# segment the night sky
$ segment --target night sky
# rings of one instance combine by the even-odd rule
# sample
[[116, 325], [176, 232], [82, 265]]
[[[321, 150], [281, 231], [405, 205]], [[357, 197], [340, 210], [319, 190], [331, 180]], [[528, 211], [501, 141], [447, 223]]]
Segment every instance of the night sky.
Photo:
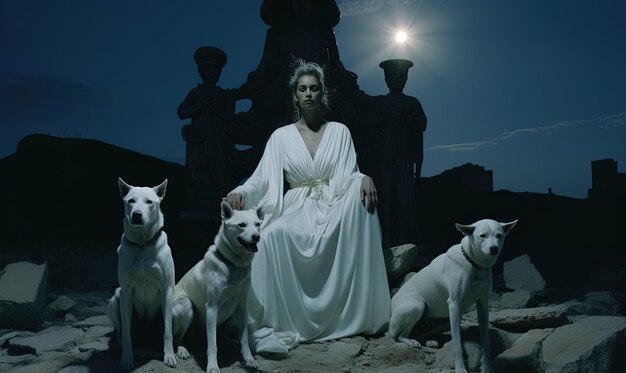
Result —
[[[545, 193], [550, 186], [556, 194], [584, 198], [591, 183], [591, 160], [615, 158], [622, 173], [626, 167], [626, 1], [533, 0], [407, 0], [337, 0], [343, 16], [334, 30], [344, 67], [358, 74], [360, 88], [372, 96], [387, 93], [379, 63], [387, 58], [410, 58], [414, 63], [405, 92], [420, 99], [430, 122], [425, 135], [424, 176], [431, 176], [468, 162], [476, 163], [494, 171], [494, 188]], [[180, 135], [181, 126], [189, 121], [179, 121], [175, 111], [187, 92], [199, 82], [192, 55], [197, 46], [210, 45], [222, 48], [229, 56], [219, 84], [226, 88], [237, 88], [257, 66], [261, 56], [267, 27], [259, 17], [260, 0], [201, 1], [197, 0], [173, 1], [66, 0], [50, 1], [2, 1], [0, 13], [0, 159], [13, 153], [19, 138], [32, 133], [95, 139], [183, 164], [185, 144]], [[401, 47], [393, 41], [394, 33], [403, 28], [410, 35], [407, 44]], [[244, 111], [249, 104], [244, 102], [239, 107]]]

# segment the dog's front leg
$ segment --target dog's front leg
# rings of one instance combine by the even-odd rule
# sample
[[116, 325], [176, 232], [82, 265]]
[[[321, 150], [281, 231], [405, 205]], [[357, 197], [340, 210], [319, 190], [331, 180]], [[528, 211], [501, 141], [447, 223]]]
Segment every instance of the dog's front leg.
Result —
[[479, 325], [481, 343], [482, 347], [482, 351], [481, 370], [484, 373], [492, 373], [491, 362], [490, 340], [489, 333], [489, 320], [488, 299], [481, 297], [476, 301], [477, 309], [477, 317]]
[[215, 276], [208, 286], [207, 293], [207, 301], [205, 305], [206, 314], [205, 319], [206, 323], [207, 343], [207, 373], [220, 373], [217, 360], [217, 352], [216, 331], [218, 319], [219, 304], [223, 290], [226, 285], [224, 279], [218, 276]]
[[461, 315], [461, 305], [458, 297], [449, 296], [448, 303], [450, 322], [453, 346], [453, 351], [455, 362], [455, 373], [467, 373], [463, 359], [463, 349], [461, 337], [460, 323]]
[[172, 326], [174, 338], [174, 342], [177, 346], [177, 356], [182, 359], [188, 359], [190, 355], [187, 349], [183, 345], [183, 339], [194, 318], [193, 306], [189, 298], [183, 296], [179, 296], [172, 301], [173, 305], [172, 310]]
[[173, 349], [172, 319], [172, 302], [173, 292], [172, 287], [168, 285], [162, 292], [162, 299], [161, 304], [164, 323], [164, 334], [163, 338], [164, 342], [164, 363], [171, 367], [175, 367], [177, 364]]
[[120, 366], [122, 370], [127, 371], [133, 369], [133, 349], [131, 337], [132, 304], [130, 290], [124, 287], [121, 287], [120, 292], [120, 314], [121, 320], [122, 342], [122, 356]]
[[235, 316], [239, 330], [241, 353], [247, 367], [258, 368], [258, 362], [254, 358], [251, 352], [248, 339], [248, 317], [247, 306], [248, 292], [244, 292], [240, 305], [239, 305]]

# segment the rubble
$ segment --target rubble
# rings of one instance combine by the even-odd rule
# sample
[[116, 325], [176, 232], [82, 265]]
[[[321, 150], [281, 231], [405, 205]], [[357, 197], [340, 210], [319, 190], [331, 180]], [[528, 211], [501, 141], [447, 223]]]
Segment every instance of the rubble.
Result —
[[413, 244], [407, 244], [399, 246], [393, 247], [383, 250], [384, 259], [389, 283], [393, 283], [399, 278], [405, 275], [408, 271], [418, 251], [417, 246]]
[[520, 309], [507, 309], [491, 312], [489, 318], [492, 325], [505, 330], [523, 332], [533, 329], [544, 328], [553, 328], [568, 324], [570, 322], [567, 315], [567, 308], [561, 305], [549, 306]]
[[533, 265], [529, 256], [527, 255], [523, 255], [503, 264], [503, 274], [505, 285], [508, 288], [513, 290], [524, 289], [529, 291], [533, 295], [544, 290], [546, 285], [545, 281], [534, 265]]
[[624, 362], [624, 351], [616, 354], [615, 347], [624, 346], [626, 341], [626, 317], [600, 316], [590, 316], [578, 320], [572, 324], [557, 329], [544, 340], [542, 350], [544, 369], [549, 372], [571, 373], [580, 372], [611, 372], [613, 368], [613, 358], [618, 357]]
[[[626, 316], [594, 316], [620, 314], [623, 308], [614, 294], [607, 291], [587, 293], [569, 301], [529, 308], [524, 303], [533, 301], [532, 291], [523, 286], [517, 290], [500, 294], [492, 293], [490, 299], [490, 336], [494, 372], [572, 372], [587, 371], [613, 373], [626, 368]], [[110, 294], [103, 292], [57, 294], [48, 308], [45, 329], [36, 332], [12, 329], [0, 329], [0, 371], [22, 372], [53, 371], [68, 373], [118, 370], [121, 350], [108, 317], [104, 315]], [[380, 334], [372, 336], [355, 336], [338, 340], [301, 344], [284, 356], [256, 355], [260, 372], [375, 372], [398, 373], [407, 372], [448, 373], [453, 371], [452, 343], [447, 320], [443, 320], [440, 325], [435, 323], [429, 336], [429, 328], [415, 329], [416, 336], [423, 344], [423, 348], [413, 348]], [[141, 340], [135, 340], [135, 372], [172, 372], [162, 361], [162, 345], [156, 332], [156, 338], [144, 338], [149, 345], [143, 345]], [[480, 336], [475, 310], [468, 310], [462, 317], [462, 339], [470, 372], [480, 370]], [[192, 372], [203, 372], [206, 364], [205, 347], [202, 342], [187, 345], [192, 353], [189, 360], [178, 359], [177, 371]], [[238, 348], [226, 344], [219, 347], [220, 370], [225, 373], [243, 373], [248, 371], [241, 364]], [[542, 302], [549, 298], [549, 292], [543, 289]], [[401, 274], [406, 279], [413, 274]]]
[[532, 372], [537, 372], [541, 370], [541, 343], [546, 337], [552, 333], [554, 329], [550, 328], [546, 329], [533, 329], [527, 332], [523, 335], [514, 343], [512, 347], [504, 351], [493, 360], [493, 368], [495, 372], [519, 373]]
[[48, 267], [46, 263], [38, 264], [24, 261], [8, 264], [0, 273], [0, 326], [17, 328], [18, 329], [35, 329], [41, 324], [47, 300], [48, 280]]
[[503, 293], [500, 299], [500, 306], [503, 308], [510, 308], [514, 309], [523, 308], [527, 307], [532, 301], [532, 295], [528, 290], [524, 289], [517, 289], [516, 291]]

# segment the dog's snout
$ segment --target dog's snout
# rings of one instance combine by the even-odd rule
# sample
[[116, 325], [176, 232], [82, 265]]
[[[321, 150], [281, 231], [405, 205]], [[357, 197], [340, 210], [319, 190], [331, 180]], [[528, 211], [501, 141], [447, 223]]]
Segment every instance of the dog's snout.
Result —
[[132, 213], [131, 218], [133, 223], [141, 223], [142, 221], [142, 214], [140, 211], [136, 211]]
[[496, 255], [500, 252], [499, 251], [498, 247], [494, 245], [490, 247], [490, 254], [492, 255]]
[[253, 234], [252, 237], [251, 237], [254, 242], [258, 242], [260, 239], [260, 235], [258, 234]]

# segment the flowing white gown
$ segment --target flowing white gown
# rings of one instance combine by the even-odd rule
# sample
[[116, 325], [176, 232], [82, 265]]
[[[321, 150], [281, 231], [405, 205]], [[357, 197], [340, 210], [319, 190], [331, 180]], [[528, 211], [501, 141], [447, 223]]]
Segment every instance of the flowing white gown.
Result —
[[[349, 130], [341, 123], [329, 121], [313, 159], [294, 123], [276, 130], [269, 139], [263, 156], [253, 175], [242, 185], [232, 191], [244, 194], [245, 208], [264, 207], [265, 214], [259, 247], [252, 264], [252, 285], [248, 305], [251, 321], [251, 344], [256, 352], [285, 352], [299, 342], [335, 339], [360, 333], [372, 334], [382, 329], [389, 322], [390, 298], [382, 251], [380, 226], [377, 214], [370, 214], [361, 203], [360, 196], [361, 174], [358, 170], [354, 148]], [[283, 196], [284, 180], [292, 186]]]

